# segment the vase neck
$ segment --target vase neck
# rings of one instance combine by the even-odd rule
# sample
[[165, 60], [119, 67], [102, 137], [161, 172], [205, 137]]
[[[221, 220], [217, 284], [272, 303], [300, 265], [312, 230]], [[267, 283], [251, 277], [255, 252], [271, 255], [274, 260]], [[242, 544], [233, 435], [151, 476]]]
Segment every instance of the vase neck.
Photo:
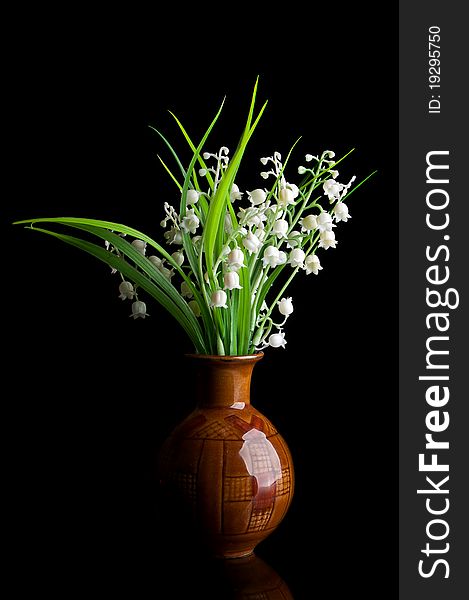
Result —
[[195, 394], [197, 405], [206, 408], [213, 408], [230, 407], [237, 403], [250, 404], [250, 387], [252, 372], [255, 365], [262, 357], [262, 353], [256, 355], [246, 356], [226, 356], [222, 357], [216, 356], [194, 355], [189, 356], [195, 371]]

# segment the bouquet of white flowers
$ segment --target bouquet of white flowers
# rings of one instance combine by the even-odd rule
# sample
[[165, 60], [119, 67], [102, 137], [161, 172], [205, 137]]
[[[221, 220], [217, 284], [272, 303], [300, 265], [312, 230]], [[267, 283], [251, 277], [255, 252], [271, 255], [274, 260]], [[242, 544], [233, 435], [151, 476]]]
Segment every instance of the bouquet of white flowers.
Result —
[[[254, 118], [257, 81], [253, 92], [246, 125], [236, 150], [231, 158], [229, 149], [223, 145], [216, 153], [205, 150], [208, 137], [221, 113], [223, 103], [198, 145], [194, 145], [180, 121], [173, 115], [194, 155], [186, 169], [168, 140], [155, 129], [168, 148], [179, 170], [179, 177], [159, 158], [178, 189], [178, 208], [164, 202], [164, 240], [161, 244], [142, 232], [119, 223], [83, 218], [41, 218], [18, 221], [57, 238], [93, 255], [109, 265], [121, 278], [119, 289], [121, 300], [132, 300], [131, 315], [134, 319], [148, 317], [147, 304], [142, 297], [145, 293], [161, 304], [182, 326], [199, 354], [238, 355], [253, 354], [267, 347], [286, 347], [284, 325], [293, 311], [292, 297], [285, 296], [289, 284], [299, 272], [317, 275], [321, 267], [318, 251], [336, 247], [335, 226], [351, 218], [345, 201], [370, 175], [357, 184], [353, 176], [347, 183], [339, 183], [337, 166], [352, 152], [336, 160], [334, 151], [326, 150], [318, 155], [306, 154], [303, 164], [294, 170], [302, 179], [294, 184], [287, 170], [296, 141], [283, 161], [279, 151], [260, 159], [263, 169], [260, 174], [265, 186], [242, 192], [236, 184], [236, 178], [247, 145], [265, 109], [267, 102]], [[79, 237], [44, 228], [40, 223], [65, 226], [85, 233]], [[90, 240], [89, 235], [102, 240], [99, 245]]]

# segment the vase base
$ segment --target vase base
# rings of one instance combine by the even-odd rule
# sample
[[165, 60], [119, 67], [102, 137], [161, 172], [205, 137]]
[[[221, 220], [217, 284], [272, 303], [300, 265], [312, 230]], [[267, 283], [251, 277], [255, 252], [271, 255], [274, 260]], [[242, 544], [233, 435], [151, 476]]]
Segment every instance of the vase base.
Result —
[[237, 551], [229, 552], [225, 552], [222, 554], [216, 556], [216, 558], [225, 559], [232, 560], [230, 559], [246, 558], [251, 556], [254, 555], [254, 549], [249, 549], [251, 550]]

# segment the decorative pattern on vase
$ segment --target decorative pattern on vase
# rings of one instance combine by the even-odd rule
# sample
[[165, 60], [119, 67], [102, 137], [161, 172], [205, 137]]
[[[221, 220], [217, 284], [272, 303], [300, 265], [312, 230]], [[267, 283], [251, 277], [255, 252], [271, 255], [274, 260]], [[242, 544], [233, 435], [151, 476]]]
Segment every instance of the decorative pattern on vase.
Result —
[[248, 397], [245, 401], [212, 408], [200, 406], [175, 429], [166, 442], [161, 453], [161, 480], [168, 492], [183, 502], [216, 554], [223, 556], [243, 556], [251, 553], [256, 545], [276, 528], [285, 515], [292, 499], [294, 479], [291, 457], [287, 445], [270, 421], [252, 406]]

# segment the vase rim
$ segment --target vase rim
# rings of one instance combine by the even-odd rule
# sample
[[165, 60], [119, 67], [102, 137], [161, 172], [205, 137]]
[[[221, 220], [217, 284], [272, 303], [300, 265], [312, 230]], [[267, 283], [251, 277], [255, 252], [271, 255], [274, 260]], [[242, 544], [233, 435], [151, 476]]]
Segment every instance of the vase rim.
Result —
[[186, 358], [216, 362], [244, 362], [242, 363], [256, 362], [262, 359], [264, 355], [263, 351], [258, 353], [249, 355], [214, 355], [189, 353], [185, 354]]

